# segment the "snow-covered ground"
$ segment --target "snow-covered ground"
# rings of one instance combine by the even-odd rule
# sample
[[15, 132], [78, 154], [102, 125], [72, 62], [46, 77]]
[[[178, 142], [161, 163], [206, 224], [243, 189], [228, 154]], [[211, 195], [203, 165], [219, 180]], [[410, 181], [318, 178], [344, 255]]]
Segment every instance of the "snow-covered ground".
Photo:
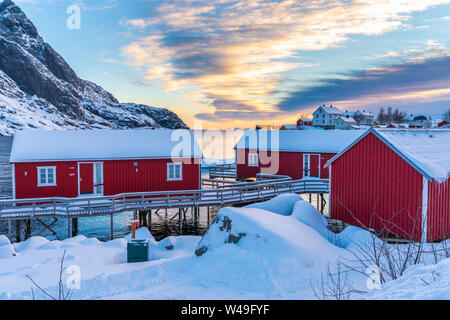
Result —
[[[41, 237], [34, 237], [24, 242], [12, 245], [5, 236], [0, 236], [0, 299], [33, 299], [33, 293], [38, 300], [48, 298], [34, 286], [28, 276], [51, 295], [57, 296], [61, 258], [66, 250], [64, 265], [68, 269], [63, 275], [63, 283], [70, 279], [75, 285], [79, 275], [81, 289], [74, 289], [72, 299], [315, 299], [321, 288], [319, 284], [329, 269], [335, 273], [339, 261], [352, 259], [351, 251], [357, 244], [373, 239], [369, 232], [355, 227], [348, 227], [338, 235], [327, 230], [327, 222], [314, 207], [296, 195], [286, 194], [269, 201], [241, 208], [224, 208], [217, 214], [212, 225], [204, 237], [190, 236], [168, 237], [157, 243], [145, 228], [138, 229], [137, 238], [150, 240], [150, 262], [126, 264], [127, 239], [118, 239], [106, 242], [80, 236], [60, 241], [50, 241]], [[367, 292], [367, 294], [355, 294], [350, 297], [357, 299], [426, 298], [450, 298], [448, 290], [450, 259], [434, 264], [412, 266], [401, 279], [384, 284], [381, 289], [369, 289], [366, 275], [356, 272], [349, 273], [348, 279], [353, 289]]]

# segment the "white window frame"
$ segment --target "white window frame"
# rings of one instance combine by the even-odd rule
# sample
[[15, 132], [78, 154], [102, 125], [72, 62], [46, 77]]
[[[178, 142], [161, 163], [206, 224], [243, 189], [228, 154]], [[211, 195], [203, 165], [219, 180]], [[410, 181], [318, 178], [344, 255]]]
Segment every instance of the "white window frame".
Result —
[[[182, 181], [183, 179], [183, 167], [182, 162], [173, 162], [171, 163], [167, 163], [167, 181]], [[175, 167], [178, 167], [176, 166], [180, 167], [179, 173], [180, 171], [180, 176], [178, 177], [175, 176], [175, 171], [176, 173]], [[170, 177], [170, 167], [174, 167], [173, 168], [174, 177]]]
[[249, 153], [248, 156], [248, 166], [251, 167], [259, 167], [259, 154], [257, 153]]
[[[38, 165], [37, 170], [38, 187], [55, 186], [57, 185], [56, 174], [56, 166], [39, 166]], [[54, 174], [53, 173], [53, 178], [54, 182], [52, 183], [48, 183], [48, 170], [51, 169], [52, 169]], [[45, 169], [45, 183], [41, 183], [41, 170], [44, 169]]]

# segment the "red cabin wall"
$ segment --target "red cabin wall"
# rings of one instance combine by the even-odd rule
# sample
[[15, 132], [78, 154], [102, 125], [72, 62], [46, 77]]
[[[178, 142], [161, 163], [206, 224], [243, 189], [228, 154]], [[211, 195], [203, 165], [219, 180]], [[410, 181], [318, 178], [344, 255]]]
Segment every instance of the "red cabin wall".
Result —
[[[77, 162], [46, 162], [44, 163], [17, 163], [14, 165], [15, 181], [15, 195], [17, 199], [37, 198], [56, 197], [78, 197], [78, 183]], [[56, 166], [56, 186], [46, 186], [38, 187], [38, 175], [37, 168], [42, 166]]]
[[[196, 190], [200, 189], [200, 159], [189, 159], [190, 163], [183, 163], [182, 174], [184, 180], [176, 181], [167, 181], [167, 164], [173, 161], [170, 159], [150, 159], [146, 160], [113, 160], [103, 161], [104, 191], [104, 195], [113, 195], [126, 192], [173, 191], [171, 190]], [[14, 167], [15, 185], [15, 195], [17, 199], [57, 197], [67, 197], [69, 198], [78, 197], [78, 162], [46, 162], [44, 163], [15, 163]], [[56, 166], [56, 186], [52, 186], [38, 187], [37, 168], [41, 166]], [[138, 167], [134, 167], [134, 162], [138, 163]], [[91, 162], [88, 160], [79, 162]]]
[[[307, 153], [297, 152], [268, 152], [245, 149], [236, 149], [237, 171], [237, 176], [240, 178], [255, 178], [257, 173], [287, 175], [294, 179], [303, 179], [303, 155]], [[336, 154], [333, 153], [320, 153], [320, 177], [322, 179], [329, 179], [329, 172], [328, 168], [324, 168], [325, 164]], [[248, 166], [248, 153], [259, 153], [259, 166], [257, 167]], [[312, 154], [319, 154], [319, 153], [309, 153]]]
[[428, 241], [435, 241], [450, 238], [450, 180], [449, 178], [444, 182], [433, 181], [428, 183], [428, 212], [427, 225], [428, 229], [427, 238]]
[[423, 176], [381, 141], [371, 133], [350, 149], [334, 162], [331, 167], [331, 211], [331, 217], [351, 224], [386, 232], [403, 237], [417, 240], [421, 239], [421, 227]]
[[[104, 175], [104, 195], [113, 195], [128, 192], [170, 191], [179, 190], [196, 190], [200, 188], [199, 183], [200, 167], [199, 160], [192, 164], [183, 163], [182, 174], [184, 180], [176, 181], [167, 181], [167, 163], [171, 163], [172, 159], [153, 159], [149, 160], [123, 160], [105, 161], [103, 165]], [[134, 162], [138, 162], [138, 166], [134, 168]]]

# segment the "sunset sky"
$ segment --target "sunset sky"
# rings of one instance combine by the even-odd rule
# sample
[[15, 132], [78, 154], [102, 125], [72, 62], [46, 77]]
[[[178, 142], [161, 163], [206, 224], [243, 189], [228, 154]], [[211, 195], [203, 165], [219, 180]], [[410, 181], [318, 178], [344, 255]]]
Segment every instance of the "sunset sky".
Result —
[[[122, 102], [133, 102], [168, 108], [179, 114], [192, 127], [196, 120], [204, 120], [203, 126], [213, 128], [253, 127], [255, 123], [293, 123], [301, 113], [310, 113], [320, 104], [332, 104], [344, 110], [371, 110], [378, 111], [379, 107], [394, 106], [408, 112], [427, 114], [438, 117], [450, 107], [450, 0], [379, 0], [375, 1], [267, 0], [169, 0], [165, 1], [143, 0], [91, 0], [75, 1], [53, 0], [15, 0], [36, 25], [41, 34], [69, 63], [81, 77], [96, 82], [111, 92]], [[81, 30], [66, 29], [67, 7], [77, 3], [81, 9]]]

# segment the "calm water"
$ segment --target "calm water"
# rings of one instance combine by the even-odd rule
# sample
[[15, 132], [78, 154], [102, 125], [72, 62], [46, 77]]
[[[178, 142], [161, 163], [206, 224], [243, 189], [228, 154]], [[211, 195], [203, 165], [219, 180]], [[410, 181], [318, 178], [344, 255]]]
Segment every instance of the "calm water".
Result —
[[[12, 184], [11, 165], [8, 165], [12, 141], [12, 137], [0, 137], [0, 197], [12, 198]], [[174, 217], [178, 213], [178, 209], [169, 209], [167, 213], [167, 219], [164, 211], [152, 215], [152, 234], [158, 240], [166, 237], [170, 235], [179, 235], [178, 217]], [[98, 217], [80, 218], [78, 224], [79, 234], [88, 237], [95, 237], [101, 240], [110, 240], [110, 216], [100, 216]], [[216, 213], [218, 208], [210, 208], [210, 216], [208, 220], [207, 208], [200, 208], [200, 212], [197, 229], [193, 227], [192, 215], [190, 209], [186, 214], [186, 218], [183, 222], [182, 234], [187, 235], [202, 235], [206, 232]], [[52, 239], [63, 239], [67, 237], [67, 226], [68, 220], [63, 218], [56, 220], [53, 218], [43, 218], [43, 222], [49, 225], [57, 233], [54, 237], [51, 232], [39, 223], [33, 220], [31, 227], [33, 236], [39, 235]], [[131, 232], [131, 222], [133, 218], [132, 212], [125, 212], [123, 213], [114, 215], [114, 237], [116, 238], [125, 236]], [[0, 221], [0, 234], [8, 235], [8, 222]], [[229, 141], [224, 144], [224, 149], [232, 148], [239, 136], [236, 136], [232, 142]], [[14, 220], [11, 224], [11, 240], [15, 240], [15, 234], [16, 226]], [[208, 177], [208, 172], [205, 168], [202, 173], [203, 177]], [[214, 158], [218, 154], [205, 154], [205, 157], [209, 156]], [[313, 194], [312, 202], [315, 206], [317, 200]], [[22, 241], [24, 234], [24, 223], [22, 223]], [[328, 214], [328, 205], [325, 209], [325, 214]], [[309, 200], [309, 196], [305, 195], [305, 200]], [[328, 201], [327, 194], [325, 199]]]

